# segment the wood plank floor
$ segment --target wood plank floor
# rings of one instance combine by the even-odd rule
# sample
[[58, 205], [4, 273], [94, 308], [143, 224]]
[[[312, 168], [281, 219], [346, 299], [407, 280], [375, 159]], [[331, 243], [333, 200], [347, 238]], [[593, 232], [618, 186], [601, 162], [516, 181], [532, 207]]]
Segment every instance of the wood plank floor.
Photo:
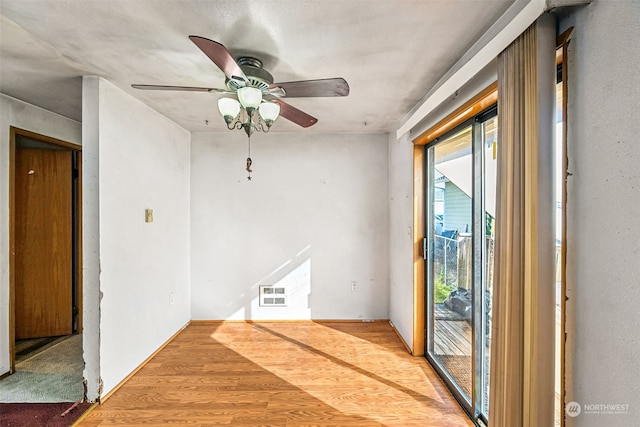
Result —
[[308, 322], [219, 323], [191, 324], [105, 402], [94, 409], [79, 426], [83, 427], [117, 425], [146, 425], [188, 424], [195, 426], [342, 426], [444, 426], [473, 426], [446, 388], [423, 358], [409, 355], [389, 324], [385, 322], [366, 323], [354, 322]]
[[436, 304], [435, 310], [434, 339], [434, 351], [436, 355], [459, 356], [472, 356], [472, 336], [470, 324], [463, 316], [445, 307], [444, 304]]
[[468, 322], [464, 320], [435, 320], [435, 327], [434, 337], [435, 345], [435, 353], [441, 355], [471, 356], [472, 352], [471, 342], [472, 338], [471, 328]]

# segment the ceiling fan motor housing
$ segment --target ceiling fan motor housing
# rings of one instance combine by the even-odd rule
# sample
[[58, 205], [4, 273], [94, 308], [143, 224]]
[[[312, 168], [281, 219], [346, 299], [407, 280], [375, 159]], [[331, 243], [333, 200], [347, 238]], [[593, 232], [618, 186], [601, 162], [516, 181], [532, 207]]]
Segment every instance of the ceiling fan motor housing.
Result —
[[242, 56], [237, 59], [237, 63], [245, 74], [249, 81], [247, 85], [244, 81], [240, 81], [233, 79], [226, 78], [225, 84], [231, 91], [236, 91], [240, 88], [248, 85], [249, 86], [257, 88], [263, 91], [268, 91], [269, 86], [274, 82], [273, 76], [269, 72], [262, 68], [263, 66], [262, 61], [254, 57]]

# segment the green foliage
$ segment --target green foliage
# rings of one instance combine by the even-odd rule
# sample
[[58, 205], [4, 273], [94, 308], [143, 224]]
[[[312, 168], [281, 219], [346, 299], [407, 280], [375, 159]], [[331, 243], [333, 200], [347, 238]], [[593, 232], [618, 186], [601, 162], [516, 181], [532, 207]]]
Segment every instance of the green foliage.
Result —
[[444, 301], [449, 295], [456, 287], [452, 285], [447, 285], [445, 282], [444, 269], [441, 269], [439, 275], [435, 278], [434, 289], [434, 301], [436, 304], [445, 302]]
[[485, 212], [485, 232], [486, 236], [490, 236], [493, 234], [494, 222], [495, 218], [487, 212]]

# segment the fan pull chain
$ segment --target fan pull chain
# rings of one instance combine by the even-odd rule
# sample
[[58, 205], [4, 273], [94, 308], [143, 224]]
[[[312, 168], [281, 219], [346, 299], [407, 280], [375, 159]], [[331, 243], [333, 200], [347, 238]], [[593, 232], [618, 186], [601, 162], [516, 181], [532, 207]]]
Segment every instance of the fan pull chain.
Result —
[[251, 174], [252, 170], [251, 167], [252, 163], [251, 154], [251, 148], [250, 135], [248, 135], [248, 156], [246, 162], [246, 170], [248, 173], [247, 179], [251, 182]]

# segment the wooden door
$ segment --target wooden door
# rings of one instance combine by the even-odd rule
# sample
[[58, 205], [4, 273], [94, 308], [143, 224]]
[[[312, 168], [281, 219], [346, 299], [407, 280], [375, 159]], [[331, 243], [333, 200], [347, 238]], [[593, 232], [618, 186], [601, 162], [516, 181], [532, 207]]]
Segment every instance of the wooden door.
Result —
[[72, 151], [64, 149], [46, 149], [16, 148], [15, 158], [15, 339], [21, 339], [72, 334], [73, 325], [72, 290]]

